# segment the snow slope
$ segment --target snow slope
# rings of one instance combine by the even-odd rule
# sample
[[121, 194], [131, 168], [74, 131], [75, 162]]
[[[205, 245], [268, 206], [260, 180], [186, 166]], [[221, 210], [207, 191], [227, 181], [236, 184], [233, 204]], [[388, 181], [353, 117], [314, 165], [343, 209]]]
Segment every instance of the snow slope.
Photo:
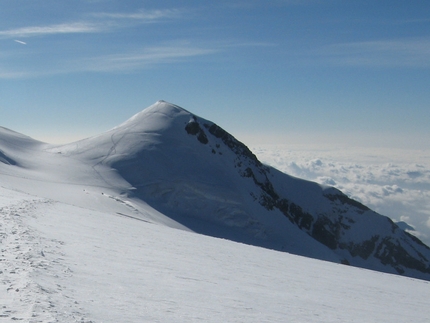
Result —
[[2, 137], [0, 170], [8, 187], [57, 201], [95, 210], [125, 215], [177, 228], [324, 260], [430, 280], [430, 249], [389, 220], [346, 196], [336, 189], [295, 178], [263, 165], [248, 148], [214, 123], [196, 116], [182, 108], [161, 100], [117, 127], [97, 136], [66, 145], [54, 147], [5, 129], [1, 133]]
[[398, 273], [426, 279], [430, 279], [430, 249], [418, 240], [396, 226], [389, 218], [381, 216], [359, 203], [350, 199], [338, 190], [295, 178], [261, 164], [248, 148], [214, 123], [196, 116], [182, 108], [160, 100], [119, 126], [101, 135], [55, 149], [57, 153], [89, 163], [94, 170], [100, 173], [109, 168], [134, 187], [128, 193], [144, 201], [161, 213], [197, 232], [316, 258], [393, 273]]
[[0, 282], [0, 321], [47, 322], [292, 322], [427, 322], [430, 315], [428, 304], [430, 291], [429, 282], [326, 262], [196, 234], [145, 221], [141, 221], [114, 213], [100, 212], [10, 190], [0, 187], [1, 241]]
[[[53, 146], [0, 127], [0, 321], [49, 322], [283, 322], [287, 321], [302, 322], [426, 322], [430, 314], [427, 304], [430, 291], [427, 281], [370, 271], [336, 263], [348, 256], [321, 243], [295, 217], [300, 203], [304, 219], [307, 212], [329, 212], [333, 207], [355, 221], [357, 205], [331, 189], [290, 177], [260, 164], [248, 149], [208, 121], [194, 116], [186, 110], [164, 102], [159, 102], [121, 125], [101, 135], [64, 146]], [[378, 267], [376, 260], [350, 256], [360, 266], [394, 272], [392, 267]], [[382, 235], [386, 219], [365, 211], [360, 214], [382, 219], [381, 226], [373, 228]], [[289, 212], [281, 213], [282, 200], [277, 194], [288, 195]], [[357, 229], [347, 232], [356, 242], [363, 237], [363, 230]], [[324, 261], [298, 256], [291, 253], [332, 261]], [[322, 192], [332, 199], [323, 198]]]
[[144, 201], [157, 210], [194, 231], [233, 240], [291, 252], [317, 258], [338, 261], [338, 257], [289, 222], [283, 214], [277, 214], [273, 217], [267, 217], [267, 211], [260, 205], [255, 205], [254, 199], [250, 194], [256, 184], [239, 176], [235, 164], [237, 156], [220, 140], [212, 145], [203, 145], [196, 138], [185, 131], [185, 127], [195, 119], [191, 113], [175, 105], [160, 101], [139, 113], [121, 125], [101, 135], [49, 150], [69, 158], [76, 159], [91, 166], [94, 171], [101, 174], [105, 182], [115, 188], [119, 176], [133, 186], [123, 189], [128, 197]]

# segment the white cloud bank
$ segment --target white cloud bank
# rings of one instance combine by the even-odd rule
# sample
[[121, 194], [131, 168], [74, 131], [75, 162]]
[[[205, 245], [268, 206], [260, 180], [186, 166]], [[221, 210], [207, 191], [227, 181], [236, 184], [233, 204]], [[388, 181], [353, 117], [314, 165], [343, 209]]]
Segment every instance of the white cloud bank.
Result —
[[335, 187], [378, 212], [391, 218], [395, 221], [403, 221], [415, 228], [415, 231], [410, 231], [430, 246], [430, 150], [384, 149], [323, 148], [313, 149], [302, 146], [289, 147], [264, 145], [251, 148], [261, 161], [291, 175]]

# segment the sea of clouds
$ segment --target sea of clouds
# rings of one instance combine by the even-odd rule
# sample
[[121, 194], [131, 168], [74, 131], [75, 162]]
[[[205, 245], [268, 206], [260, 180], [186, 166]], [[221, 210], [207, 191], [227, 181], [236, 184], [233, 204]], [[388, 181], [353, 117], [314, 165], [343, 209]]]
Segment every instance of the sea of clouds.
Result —
[[317, 182], [322, 184], [336, 187], [352, 198], [357, 200], [381, 214], [388, 216], [409, 232], [420, 238], [423, 242], [430, 246], [430, 150], [365, 148], [337, 147], [330, 147], [294, 145], [285, 146], [279, 145], [258, 145], [250, 148], [263, 163], [270, 165], [290, 175]]

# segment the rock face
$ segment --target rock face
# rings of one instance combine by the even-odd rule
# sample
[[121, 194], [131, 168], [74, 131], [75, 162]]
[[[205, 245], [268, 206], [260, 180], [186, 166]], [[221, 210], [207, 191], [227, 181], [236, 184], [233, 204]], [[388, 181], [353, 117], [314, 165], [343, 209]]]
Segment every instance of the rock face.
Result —
[[[409, 270], [416, 271], [422, 277], [430, 273], [430, 249], [417, 238], [401, 229], [389, 218], [378, 214], [359, 202], [350, 198], [335, 188], [321, 188], [320, 196], [308, 200], [319, 199], [319, 204], [325, 206], [311, 212], [306, 204], [302, 206], [288, 199], [288, 194], [271, 182], [271, 168], [263, 165], [249, 149], [224, 130], [215, 124], [202, 123], [203, 127], [199, 124], [197, 117], [193, 117], [193, 127], [200, 131], [188, 134], [197, 135], [199, 141], [208, 145], [210, 135], [220, 139], [238, 157], [236, 165], [240, 176], [251, 179], [260, 191], [258, 195], [250, 193], [257, 202], [269, 211], [278, 210], [294, 224], [310, 236], [342, 257], [341, 263], [366, 267], [365, 261], [375, 263], [376, 259], [379, 263], [376, 267], [381, 268], [380, 265], [393, 268], [398, 274], [404, 274]], [[287, 176], [277, 172], [278, 181]], [[204, 143], [200, 138], [205, 137]], [[303, 190], [302, 194], [309, 194]], [[207, 131], [207, 136], [203, 128]]]
[[380, 215], [334, 188], [295, 178], [262, 164], [246, 146], [213, 122], [201, 118], [175, 105], [160, 101], [121, 125], [101, 135], [70, 145], [58, 148], [62, 154], [84, 159], [86, 163], [93, 163], [93, 169], [101, 175], [106, 167], [112, 169], [135, 188], [128, 193], [141, 199], [158, 211], [197, 232], [349, 265], [430, 280], [430, 249], [418, 239], [401, 229], [387, 217]]

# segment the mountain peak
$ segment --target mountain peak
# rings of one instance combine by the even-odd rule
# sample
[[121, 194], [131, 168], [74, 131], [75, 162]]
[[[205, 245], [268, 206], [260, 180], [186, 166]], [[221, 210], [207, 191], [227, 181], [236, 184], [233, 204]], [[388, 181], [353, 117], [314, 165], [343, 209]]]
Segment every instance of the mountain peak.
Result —
[[130, 125], [134, 125], [142, 122], [146, 123], [147, 119], [149, 118], [153, 119], [154, 116], [158, 115], [159, 117], [163, 116], [169, 117], [173, 117], [181, 113], [185, 113], [192, 114], [180, 107], [171, 103], [167, 102], [163, 100], [160, 100], [155, 103], [141, 111], [137, 113], [125, 122], [114, 128], [115, 129], [125, 126]]
[[[209, 235], [306, 256], [355, 266], [430, 280], [430, 249], [417, 239], [401, 229], [388, 218], [373, 211], [334, 188], [323, 187], [315, 183], [295, 178], [263, 164], [246, 146], [221, 127], [176, 105], [160, 100], [132, 117], [119, 126], [97, 136], [50, 150], [58, 155], [81, 161], [88, 169], [87, 174], [95, 174], [99, 182], [113, 190], [118, 189], [121, 180], [121, 193], [148, 205], [154, 210], [154, 218], [160, 214], [193, 231]], [[5, 149], [0, 156], [0, 161], [7, 167], [15, 161]]]

